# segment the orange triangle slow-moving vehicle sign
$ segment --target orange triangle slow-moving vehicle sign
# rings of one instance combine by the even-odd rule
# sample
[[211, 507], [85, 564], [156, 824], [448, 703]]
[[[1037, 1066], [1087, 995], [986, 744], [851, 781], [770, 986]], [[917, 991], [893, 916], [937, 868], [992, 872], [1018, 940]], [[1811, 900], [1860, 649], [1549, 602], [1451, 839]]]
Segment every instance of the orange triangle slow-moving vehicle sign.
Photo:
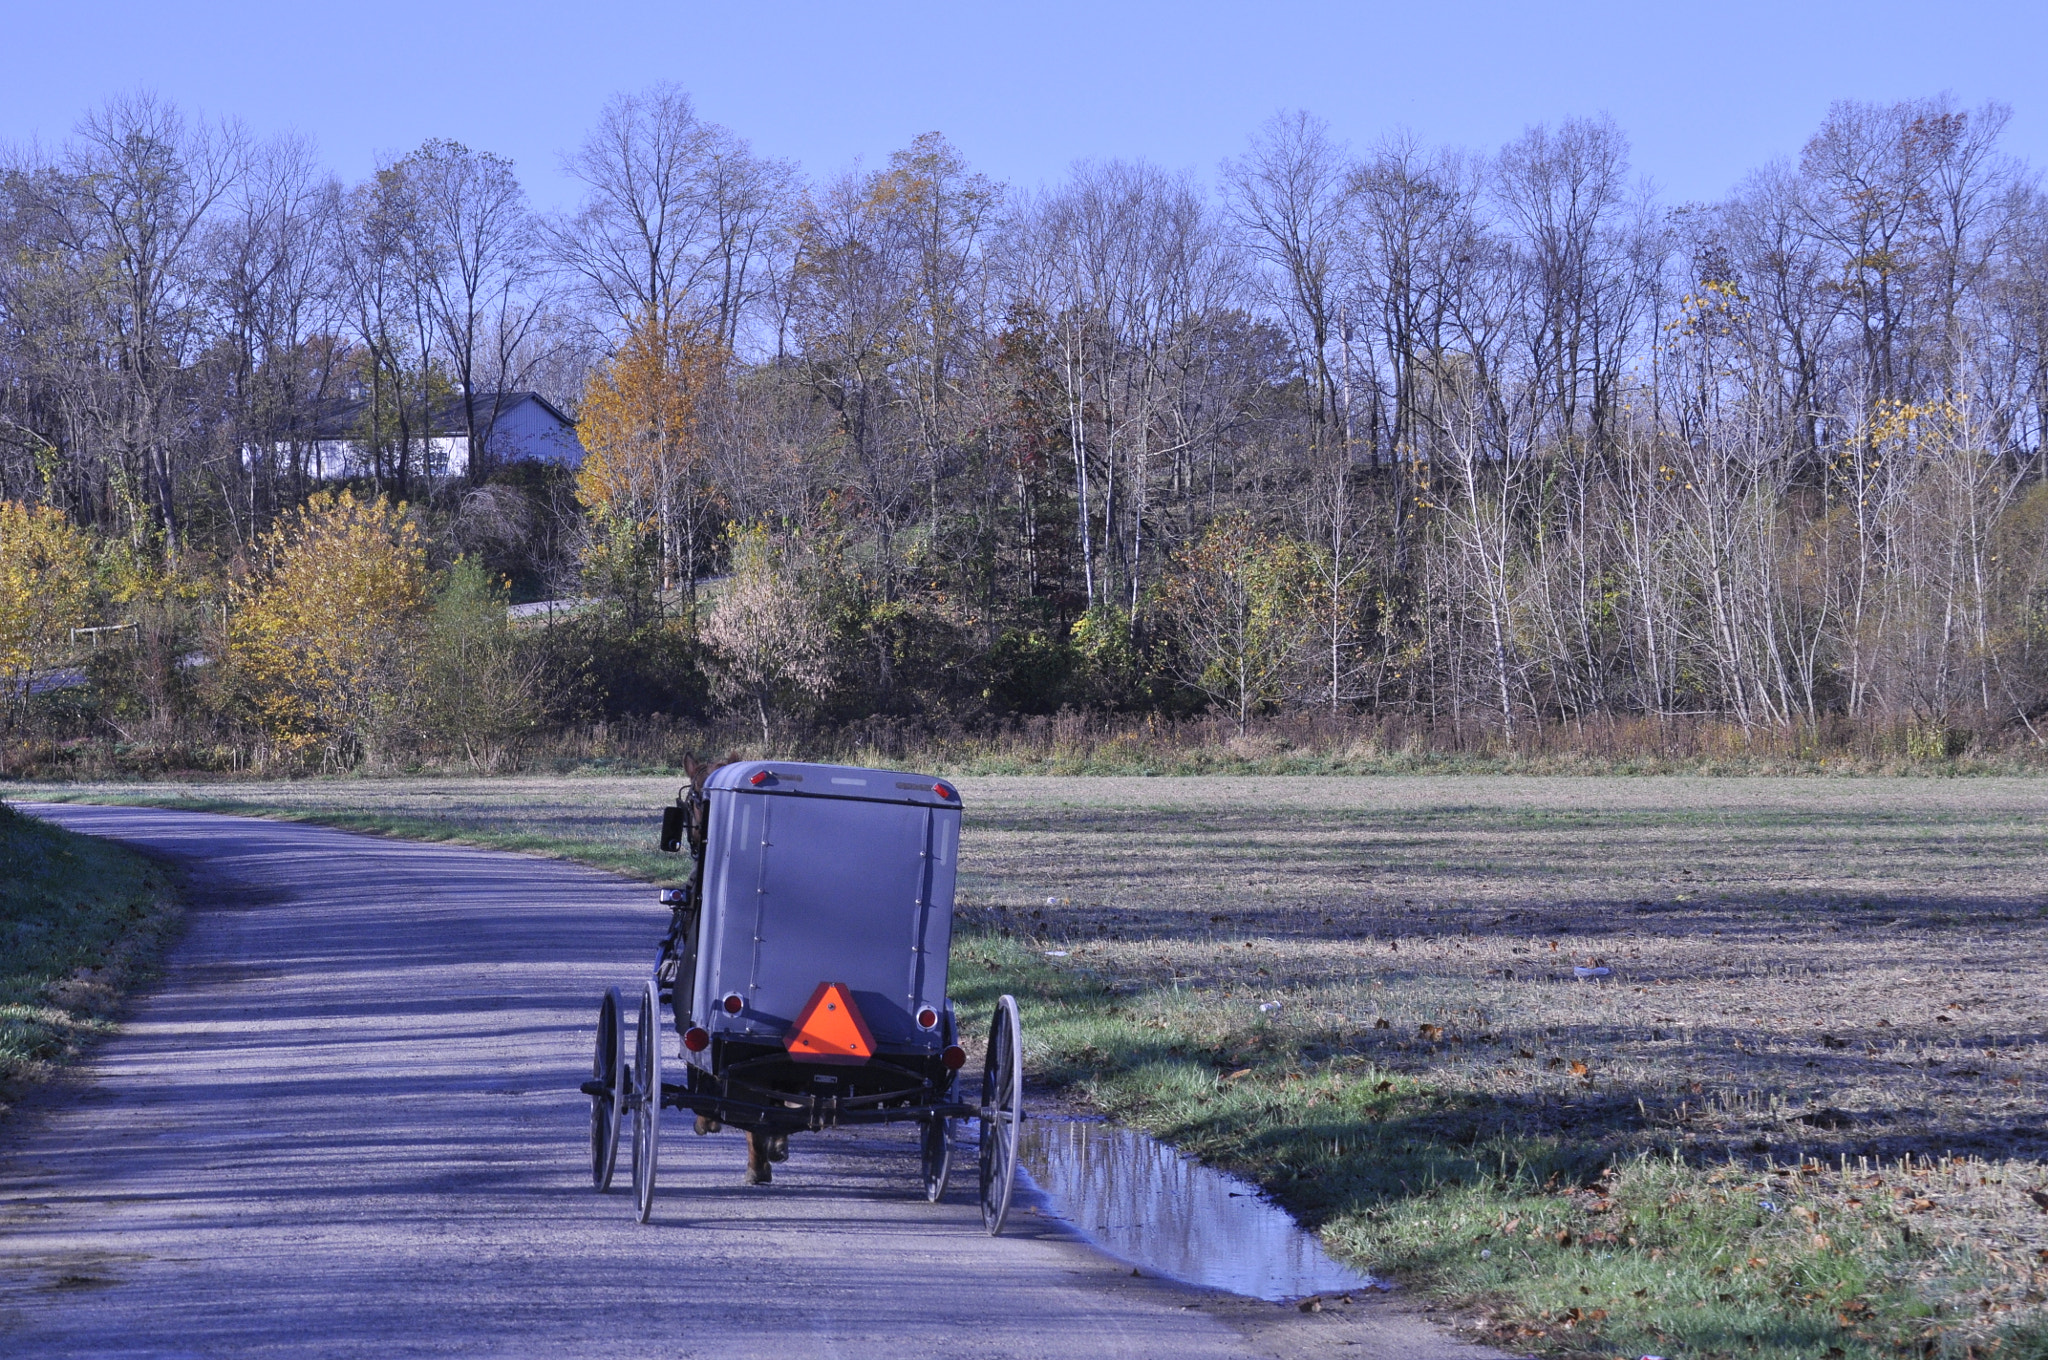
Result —
[[839, 983], [820, 983], [800, 1013], [786, 1036], [786, 1047], [792, 1056], [810, 1061], [832, 1063], [864, 1063], [874, 1055], [875, 1048], [873, 1037], [853, 1000], [850, 989]]

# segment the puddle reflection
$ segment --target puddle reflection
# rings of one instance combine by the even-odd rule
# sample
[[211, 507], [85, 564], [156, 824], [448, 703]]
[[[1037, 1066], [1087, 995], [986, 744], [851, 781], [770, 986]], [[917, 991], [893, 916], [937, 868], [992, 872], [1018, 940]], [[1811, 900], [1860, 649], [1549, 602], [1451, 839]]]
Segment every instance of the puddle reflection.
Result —
[[1270, 1203], [1249, 1183], [1201, 1165], [1144, 1134], [1095, 1121], [1040, 1118], [1026, 1124], [1022, 1163], [1049, 1202], [1049, 1208], [1105, 1251], [1160, 1276], [1261, 1299], [1276, 1300], [1372, 1287], [1370, 1278], [1337, 1263], [1282, 1210]]

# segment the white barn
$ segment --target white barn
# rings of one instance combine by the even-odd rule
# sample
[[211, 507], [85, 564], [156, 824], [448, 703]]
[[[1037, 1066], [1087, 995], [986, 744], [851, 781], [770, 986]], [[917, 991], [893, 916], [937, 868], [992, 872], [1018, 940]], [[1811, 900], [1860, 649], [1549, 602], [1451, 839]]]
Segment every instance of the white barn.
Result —
[[[584, 453], [573, 422], [541, 394], [533, 391], [510, 391], [476, 394], [476, 423], [485, 430], [492, 463], [499, 465], [529, 460], [571, 468], [579, 467]], [[352, 401], [331, 406], [316, 419], [300, 440], [312, 476], [321, 479], [366, 475], [373, 469], [370, 454], [353, 436], [361, 431], [368, 418], [368, 402]], [[426, 439], [429, 471], [436, 475], [465, 476], [471, 464], [464, 400], [457, 396], [442, 402], [430, 414]], [[281, 458], [289, 451], [285, 445], [274, 450]]]

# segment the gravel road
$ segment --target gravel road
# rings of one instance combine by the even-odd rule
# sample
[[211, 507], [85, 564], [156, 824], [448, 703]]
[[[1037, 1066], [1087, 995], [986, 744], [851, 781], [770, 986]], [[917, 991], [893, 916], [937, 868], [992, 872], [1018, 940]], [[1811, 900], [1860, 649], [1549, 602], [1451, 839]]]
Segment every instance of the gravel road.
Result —
[[603, 986], [639, 979], [666, 917], [647, 886], [549, 859], [366, 837], [319, 828], [174, 811], [29, 804], [21, 810], [179, 860], [190, 878], [189, 931], [120, 1034], [42, 1098], [17, 1111], [0, 1137], [0, 1356], [500, 1356], [913, 1357], [1306, 1356], [1481, 1357], [1392, 1303], [1342, 1306], [1313, 1315], [1136, 1278], [1031, 1205], [991, 1240], [961, 1179], [943, 1206], [923, 1202], [910, 1131], [797, 1137], [773, 1187], [743, 1187], [744, 1141], [732, 1132], [701, 1140], [668, 1120], [654, 1223], [632, 1222], [624, 1165], [611, 1195], [588, 1188], [586, 1098], [590, 1027]]

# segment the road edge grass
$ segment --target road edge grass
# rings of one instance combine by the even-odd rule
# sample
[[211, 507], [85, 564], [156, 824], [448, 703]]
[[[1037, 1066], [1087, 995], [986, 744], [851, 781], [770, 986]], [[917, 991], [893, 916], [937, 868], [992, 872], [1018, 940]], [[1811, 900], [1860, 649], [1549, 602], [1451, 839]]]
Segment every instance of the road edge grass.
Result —
[[21, 812], [0, 799], [0, 982], [0, 1123], [27, 1096], [50, 1081], [115, 1030], [127, 1003], [156, 977], [163, 953], [183, 926], [182, 900], [174, 871], [136, 851], [104, 839], [75, 833]]
[[[1489, 1098], [1381, 1069], [1310, 1025], [1217, 1007], [1213, 997], [1133, 985], [1051, 957], [995, 908], [962, 900], [956, 919], [952, 997], [967, 1015], [985, 1014], [1004, 991], [1020, 999], [1031, 1077], [1194, 1156], [1252, 1179], [1316, 1232], [1336, 1257], [1450, 1307], [1472, 1338], [1526, 1353], [1799, 1360], [1971, 1360], [2048, 1356], [2048, 1319], [2039, 1306], [2048, 1265], [1998, 1258], [1931, 1210], [1941, 1181], [2000, 1178], [2022, 1195], [2033, 1164], [1903, 1163], [1879, 1167], [1699, 1165], [1648, 1144], [1522, 1136]], [[256, 816], [400, 838], [542, 854], [652, 882], [675, 874], [674, 857], [564, 837], [482, 831], [409, 815], [314, 810], [180, 792], [173, 794], [41, 794], [51, 800], [153, 806]]]
[[1032, 1075], [1189, 1154], [1255, 1181], [1319, 1235], [1335, 1257], [1445, 1304], [1472, 1339], [1525, 1353], [1820, 1360], [2048, 1356], [2048, 1317], [2040, 1308], [2048, 1261], [2003, 1257], [1971, 1237], [1966, 1191], [2025, 1197], [2042, 1176], [2039, 1164], [1946, 1160], [1879, 1164], [1692, 1163], [1650, 1137], [1565, 1140], [1519, 1132], [1515, 1113], [1493, 1097], [1382, 1069], [1313, 1020], [1217, 1005], [1215, 995], [1136, 985], [1051, 954], [996, 909], [983, 909], [975, 928], [956, 936], [953, 1000], [973, 1015], [1006, 990], [1019, 998]]
[[158, 794], [127, 790], [117, 793], [75, 792], [44, 787], [35, 790], [36, 801], [104, 806], [129, 806], [252, 817], [265, 820], [323, 826], [367, 835], [538, 855], [577, 863], [648, 882], [676, 877], [677, 858], [652, 848], [638, 851], [614, 845], [524, 832], [490, 832], [419, 816], [301, 808], [238, 798], [196, 795], [181, 791]]

